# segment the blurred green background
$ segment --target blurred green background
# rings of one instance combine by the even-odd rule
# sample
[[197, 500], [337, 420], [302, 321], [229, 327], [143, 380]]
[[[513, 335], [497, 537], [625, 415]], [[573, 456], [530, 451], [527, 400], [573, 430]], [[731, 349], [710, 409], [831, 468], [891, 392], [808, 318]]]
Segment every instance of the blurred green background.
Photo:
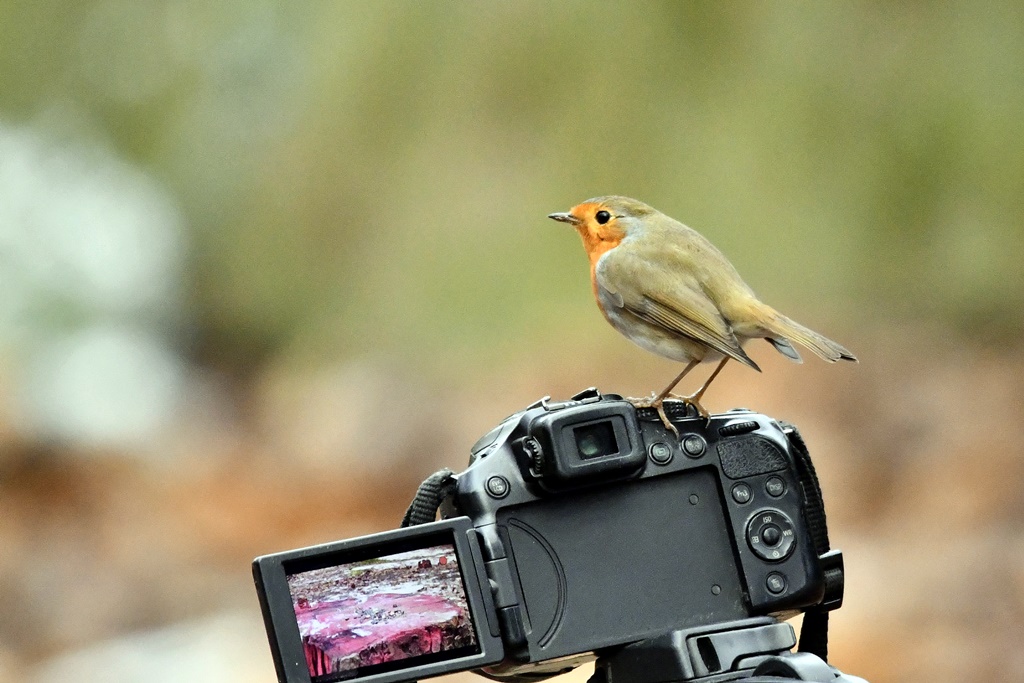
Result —
[[[631, 345], [604, 323], [591, 300], [586, 262], [575, 234], [544, 216], [602, 193], [634, 196], [697, 228], [722, 249], [765, 301], [855, 350], [859, 367], [791, 366], [754, 347], [763, 376], [731, 366], [708, 396], [713, 410], [740, 404], [799, 421], [820, 461], [839, 545], [861, 554], [844, 611], [836, 617], [838, 665], [881, 682], [924, 672], [933, 680], [1024, 680], [1024, 661], [1007, 638], [1024, 625], [1024, 500], [1019, 489], [1024, 313], [1024, 9], [1020, 3], [372, 2], [308, 3], [3, 0], [0, 11], [0, 680], [273, 680], [247, 571], [252, 555], [392, 527], [417, 482], [440, 465], [461, 468], [469, 444], [507, 414], [544, 394], [564, 396], [589, 385], [638, 396], [660, 387], [678, 368]], [[981, 595], [959, 587], [987, 576]]]

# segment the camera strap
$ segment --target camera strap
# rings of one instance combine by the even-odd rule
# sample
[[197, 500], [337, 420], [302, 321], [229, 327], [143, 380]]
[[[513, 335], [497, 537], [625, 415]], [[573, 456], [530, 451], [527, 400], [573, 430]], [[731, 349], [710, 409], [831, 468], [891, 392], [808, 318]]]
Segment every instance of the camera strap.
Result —
[[[830, 554], [830, 545], [821, 488], [806, 445], [796, 426], [782, 421], [782, 426], [792, 448], [805, 501], [804, 511], [814, 548], [819, 558]], [[827, 663], [829, 611], [839, 606], [842, 598], [843, 572], [840, 558], [838, 567], [825, 567], [826, 595], [823, 603], [805, 610], [797, 651], [815, 654]]]
[[453, 493], [456, 483], [455, 474], [451, 469], [445, 468], [429, 476], [419, 487], [401, 522], [403, 528], [435, 521], [436, 516], [442, 501]]

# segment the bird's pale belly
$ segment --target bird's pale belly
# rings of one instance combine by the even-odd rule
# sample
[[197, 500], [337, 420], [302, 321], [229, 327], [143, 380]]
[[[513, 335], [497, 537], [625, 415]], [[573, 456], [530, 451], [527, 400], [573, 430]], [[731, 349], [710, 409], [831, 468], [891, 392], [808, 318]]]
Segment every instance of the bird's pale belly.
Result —
[[673, 333], [647, 322], [624, 309], [613, 306], [601, 306], [602, 313], [613, 327], [632, 341], [648, 351], [666, 358], [685, 363], [695, 360], [710, 361], [721, 359], [722, 355], [703, 344], [683, 335]]

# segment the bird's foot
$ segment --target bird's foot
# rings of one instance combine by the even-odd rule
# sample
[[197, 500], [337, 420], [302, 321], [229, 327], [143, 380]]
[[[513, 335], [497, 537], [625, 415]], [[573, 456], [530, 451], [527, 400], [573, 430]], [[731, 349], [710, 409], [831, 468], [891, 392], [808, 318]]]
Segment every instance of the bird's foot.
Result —
[[710, 415], [700, 402], [700, 397], [699, 392], [692, 395], [686, 396], [680, 395], [673, 393], [669, 393], [666, 398], [674, 399], [682, 402], [687, 405], [692, 406], [700, 416], [706, 419], [710, 419]]
[[700, 402], [698, 397], [695, 396], [681, 397], [684, 403], [693, 407], [698, 413], [702, 417], [706, 420], [710, 420], [710, 414], [703, 406]]
[[652, 391], [651, 397], [647, 398], [626, 398], [625, 400], [629, 402], [636, 408], [654, 408], [664, 426], [674, 433], [675, 437], [678, 439], [680, 435], [678, 430], [671, 422], [668, 418], [663, 406], [664, 398], [658, 398]]

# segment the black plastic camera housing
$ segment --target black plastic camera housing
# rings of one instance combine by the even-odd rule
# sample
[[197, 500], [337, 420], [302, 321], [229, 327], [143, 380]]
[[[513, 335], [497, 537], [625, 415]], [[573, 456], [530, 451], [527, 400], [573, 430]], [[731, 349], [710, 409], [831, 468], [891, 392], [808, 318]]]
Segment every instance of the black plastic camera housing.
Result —
[[[323, 683], [344, 680], [391, 683], [471, 669], [491, 677], [524, 682], [563, 672], [597, 655], [608, 656], [622, 646], [702, 627], [766, 616], [785, 618], [823, 602], [829, 573], [829, 609], [841, 602], [841, 554], [818, 557], [808, 528], [804, 487], [787, 431], [771, 417], [742, 409], [702, 418], [680, 401], [666, 402], [666, 410], [679, 435], [664, 426], [654, 411], [590, 389], [560, 403], [544, 399], [505, 419], [473, 446], [470, 463], [441, 504], [442, 521], [258, 558], [253, 569], [280, 681]], [[388, 619], [410, 618], [401, 600], [412, 593], [459, 606], [434, 629], [398, 633]], [[393, 638], [358, 651], [353, 644], [383, 623]], [[428, 550], [438, 558], [400, 563], [399, 558]], [[388, 597], [382, 609], [367, 607], [380, 593]], [[400, 574], [411, 587], [394, 588], [392, 576]], [[313, 593], [302, 591], [320, 573]], [[389, 574], [371, 572], [402, 565]]]
[[458, 476], [457, 493], [443, 510], [446, 516], [467, 515], [472, 519], [482, 550], [506, 649], [506, 664], [488, 670], [489, 674], [523, 673], [522, 663], [537, 663], [645, 639], [676, 629], [769, 614], [786, 615], [821, 602], [825, 587], [822, 568], [811, 544], [803, 510], [804, 498], [787, 436], [775, 419], [742, 409], [704, 419], [696, 416], [673, 420], [680, 433], [678, 438], [660, 422], [653, 410], [639, 412], [629, 402], [590, 390], [564, 403], [541, 401], [506, 419], [473, 446], [470, 467]]

